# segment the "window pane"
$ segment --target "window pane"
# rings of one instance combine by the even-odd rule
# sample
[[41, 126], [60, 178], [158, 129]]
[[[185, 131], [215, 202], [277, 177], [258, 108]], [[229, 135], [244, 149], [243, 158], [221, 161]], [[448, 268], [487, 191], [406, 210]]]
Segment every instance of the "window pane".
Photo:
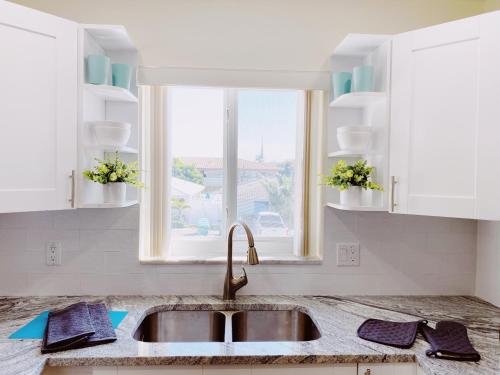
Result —
[[173, 238], [196, 239], [219, 236], [223, 230], [222, 202], [223, 186], [223, 147], [224, 91], [220, 89], [180, 87], [170, 88], [168, 95], [169, 104], [168, 109], [170, 136], [169, 144], [172, 154], [171, 199], [171, 233]]
[[[303, 118], [301, 109], [303, 105], [302, 92], [294, 90], [240, 90], [238, 94], [238, 159], [237, 214], [239, 219], [248, 223], [256, 237], [272, 237], [289, 238], [293, 237], [295, 216], [294, 211], [297, 194], [302, 194], [295, 189], [295, 180], [298, 157], [298, 129], [303, 129]], [[292, 250], [290, 245], [288, 251]]]

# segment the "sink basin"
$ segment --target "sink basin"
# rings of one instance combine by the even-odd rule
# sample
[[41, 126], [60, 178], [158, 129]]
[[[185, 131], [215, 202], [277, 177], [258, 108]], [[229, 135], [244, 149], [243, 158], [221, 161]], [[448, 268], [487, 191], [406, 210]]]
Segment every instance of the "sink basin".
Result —
[[225, 314], [214, 311], [159, 311], [147, 315], [136, 330], [133, 337], [138, 341], [151, 342], [224, 342], [225, 336]]
[[232, 330], [234, 342], [247, 341], [310, 341], [320, 338], [321, 334], [310, 316], [298, 310], [248, 310], [235, 313], [232, 317]]
[[299, 310], [291, 309], [289, 310], [259, 310], [225, 311], [192, 310], [159, 311], [151, 313], [144, 318], [133, 335], [134, 339], [145, 342], [229, 342], [258, 341], [311, 341], [321, 337], [319, 330], [309, 315]]

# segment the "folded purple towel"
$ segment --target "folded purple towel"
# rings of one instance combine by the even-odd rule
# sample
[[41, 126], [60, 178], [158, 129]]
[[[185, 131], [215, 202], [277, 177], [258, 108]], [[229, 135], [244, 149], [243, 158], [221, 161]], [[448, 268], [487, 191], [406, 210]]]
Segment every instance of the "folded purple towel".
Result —
[[408, 348], [412, 346], [416, 338], [419, 327], [427, 324], [427, 320], [422, 320], [410, 322], [397, 322], [374, 319], [368, 319], [359, 327], [357, 333], [359, 337], [369, 341], [401, 348]]
[[117, 339], [113, 326], [108, 314], [105, 304], [102, 303], [98, 304], [89, 304], [88, 307], [91, 319], [93, 325], [95, 330], [95, 334], [89, 337], [86, 342], [81, 345], [86, 346], [90, 346], [102, 344], [112, 342]]
[[47, 353], [98, 345], [115, 341], [116, 337], [112, 323], [108, 315], [106, 307], [103, 303], [97, 304], [88, 304], [84, 302], [80, 302], [60, 310], [56, 310], [49, 312], [47, 325], [44, 336], [41, 349], [42, 353]]
[[436, 328], [434, 329], [428, 326], [422, 327], [422, 333], [431, 346], [431, 349], [426, 351], [427, 356], [438, 358], [461, 361], [478, 361], [481, 359], [480, 355], [473, 347], [469, 340], [466, 327], [461, 323], [450, 321], [441, 321], [436, 324]]
[[80, 302], [67, 307], [63, 309], [50, 311], [48, 315], [48, 320], [42, 344], [42, 353], [46, 353], [71, 349], [77, 345], [87, 340], [87, 338], [95, 333], [94, 327], [92, 324], [88, 307], [85, 302]]

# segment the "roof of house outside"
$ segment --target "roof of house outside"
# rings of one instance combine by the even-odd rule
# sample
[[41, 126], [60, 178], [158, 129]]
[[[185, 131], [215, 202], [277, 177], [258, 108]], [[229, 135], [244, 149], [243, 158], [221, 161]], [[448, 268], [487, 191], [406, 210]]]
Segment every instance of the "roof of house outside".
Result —
[[176, 177], [172, 177], [172, 196], [194, 196], [200, 193], [205, 190], [205, 186], [178, 178]]
[[[210, 169], [214, 170], [223, 169], [223, 159], [214, 157], [181, 157], [182, 162], [188, 165], [192, 165], [196, 168], [205, 170]], [[280, 170], [280, 166], [276, 163], [262, 162], [253, 161], [242, 159], [238, 159], [238, 169], [244, 170], [265, 171], [270, 171], [275, 172]]]

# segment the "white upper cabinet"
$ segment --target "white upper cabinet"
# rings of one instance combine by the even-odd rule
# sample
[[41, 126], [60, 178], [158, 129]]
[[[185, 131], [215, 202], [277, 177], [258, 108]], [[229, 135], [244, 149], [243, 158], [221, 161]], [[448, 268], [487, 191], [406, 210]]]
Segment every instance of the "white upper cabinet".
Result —
[[476, 191], [476, 218], [487, 220], [500, 220], [500, 11], [480, 16], [481, 37], [480, 42], [480, 70], [478, 88], [479, 88], [478, 99], [479, 106], [477, 138]]
[[74, 192], [71, 175], [76, 168], [77, 77], [77, 24], [60, 18], [4, 1], [0, 1], [0, 44], [2, 51], [0, 62], [0, 212], [30, 211], [71, 209]]
[[391, 98], [390, 175], [394, 177], [391, 199], [390, 211], [397, 213], [469, 218], [500, 218], [500, 205], [498, 189], [500, 174], [494, 172], [500, 161], [498, 142], [500, 134], [500, 13], [497, 12], [435, 26], [398, 35], [393, 40]]

